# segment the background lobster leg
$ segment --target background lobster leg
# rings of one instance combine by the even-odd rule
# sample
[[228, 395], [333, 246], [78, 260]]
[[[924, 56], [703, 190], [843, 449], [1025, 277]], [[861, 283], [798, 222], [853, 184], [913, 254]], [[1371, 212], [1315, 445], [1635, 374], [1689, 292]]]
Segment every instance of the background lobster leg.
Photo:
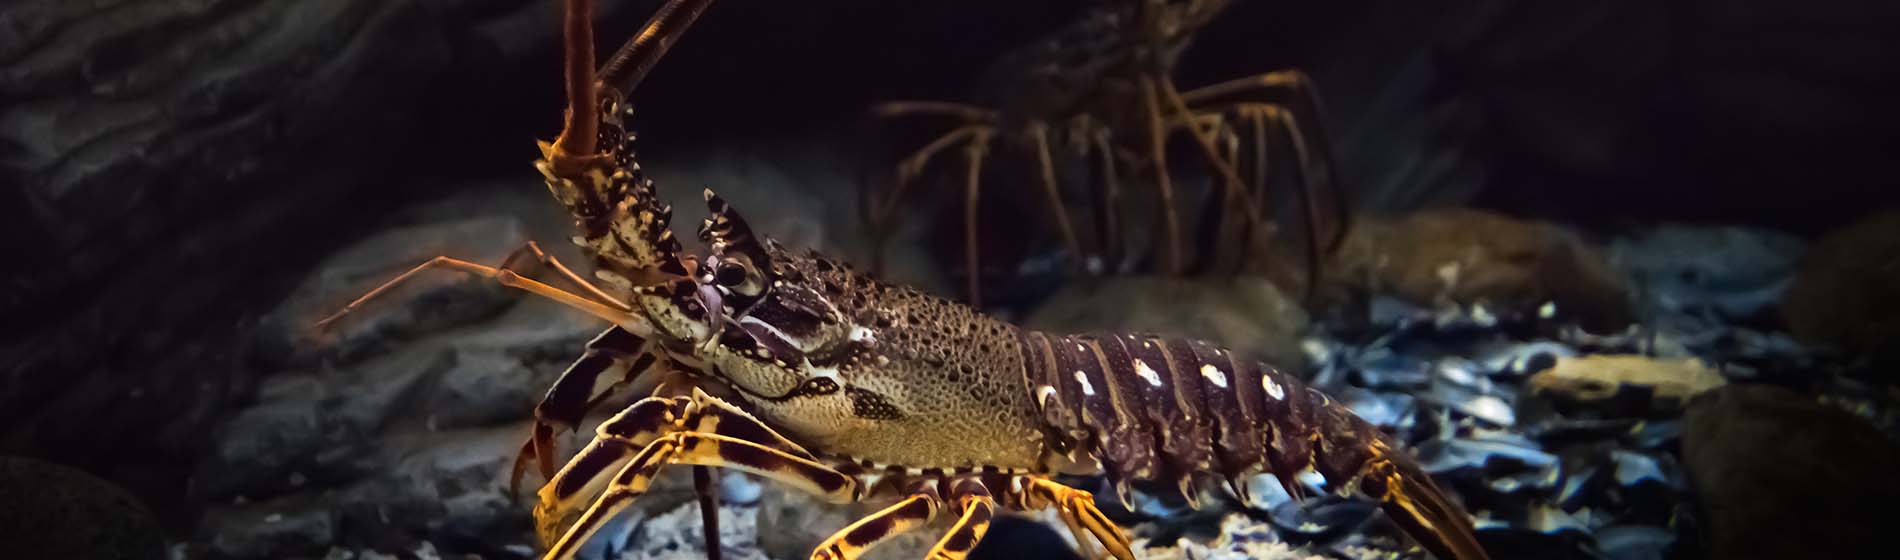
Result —
[[1269, 156], [1267, 150], [1271, 136], [1266, 128], [1273, 127], [1286, 136], [1298, 164], [1298, 181], [1295, 191], [1307, 230], [1306, 257], [1308, 267], [1308, 297], [1315, 293], [1318, 272], [1323, 269], [1322, 256], [1333, 249], [1342, 235], [1346, 218], [1342, 215], [1337, 217], [1332, 231], [1327, 231], [1322, 222], [1319, 197], [1327, 185], [1322, 184], [1326, 171], [1313, 165], [1313, 148], [1299, 118], [1294, 113], [1274, 104], [1254, 102], [1232, 104], [1228, 109], [1238, 114], [1238, 120], [1248, 123], [1253, 127], [1256, 159], [1259, 163], [1254, 190], [1264, 197], [1266, 191], [1264, 165]]
[[839, 504], [859, 499], [858, 481], [815, 461], [809, 453], [734, 406], [696, 389], [689, 397], [643, 399], [599, 426], [594, 442], [574, 458], [540, 491], [540, 504], [536, 507], [537, 531], [549, 548], [547, 558], [570, 558], [599, 528], [643, 494], [660, 468], [673, 463], [734, 468], [788, 484]]
[[1120, 223], [1121, 191], [1117, 169], [1117, 155], [1110, 141], [1110, 130], [1100, 127], [1089, 134], [1092, 147], [1099, 157], [1100, 169], [1100, 181], [1092, 181], [1100, 193], [1096, 201], [1098, 241], [1101, 245], [1106, 270], [1119, 270], [1123, 256], [1123, 241]]
[[978, 479], [962, 479], [951, 484], [950, 499], [962, 513], [954, 524], [926, 555], [926, 560], [960, 560], [965, 558], [986, 533], [994, 512], [995, 502], [987, 488]]
[[995, 129], [992, 125], [978, 123], [961, 126], [940, 136], [899, 162], [891, 191], [881, 201], [872, 195], [864, 206], [869, 207], [866, 217], [867, 228], [873, 238], [872, 269], [874, 273], [883, 273], [883, 248], [889, 237], [889, 228], [900, 204], [913, 182], [918, 179], [927, 165], [939, 152], [961, 143], [973, 142], [976, 137], [994, 133]]
[[[1344, 191], [1334, 185], [1336, 164], [1328, 134], [1324, 126], [1324, 108], [1316, 87], [1308, 75], [1298, 70], [1280, 70], [1206, 86], [1182, 93], [1183, 100], [1191, 106], [1202, 107], [1207, 102], [1238, 94], [1249, 93], [1280, 94], [1275, 96], [1289, 99], [1292, 103], [1279, 103], [1293, 109], [1281, 119], [1298, 146], [1305, 146], [1298, 158], [1303, 179], [1310, 176], [1304, 183], [1322, 185], [1334, 198], [1332, 203], [1336, 222], [1330, 231], [1320, 232], [1317, 209], [1309, 206], [1308, 217], [1313, 223], [1315, 243], [1321, 243], [1329, 253], [1343, 237], [1349, 222], [1348, 207]], [[1309, 205], [1318, 205], [1314, 199], [1316, 192], [1305, 192]], [[1262, 106], [1273, 106], [1277, 104], [1254, 102]]]
[[1060, 195], [1055, 175], [1055, 169], [1050, 152], [1047, 123], [1036, 121], [1029, 128], [1037, 153], [1041, 179], [1051, 210], [1069, 253], [1078, 263], [1087, 259], [1083, 251]]
[[812, 560], [853, 560], [884, 541], [925, 525], [935, 518], [943, 502], [932, 481], [912, 481], [906, 491], [907, 497], [893, 505], [860, 519], [837, 532], [816, 547], [811, 556]]
[[981, 307], [981, 286], [980, 263], [977, 230], [977, 217], [980, 198], [980, 178], [983, 160], [988, 151], [988, 141], [991, 135], [987, 132], [979, 132], [966, 146], [966, 157], [967, 161], [966, 178], [965, 238], [966, 250], [969, 306]]
[[[1149, 80], [1156, 93], [1166, 104], [1166, 110], [1171, 110], [1185, 127], [1220, 181], [1222, 197], [1230, 197], [1240, 202], [1240, 209], [1248, 228], [1256, 227], [1261, 219], [1260, 209], [1244, 186], [1233, 166], [1219, 154], [1215, 139], [1215, 127], [1204, 127], [1198, 122], [1200, 116], [1189, 107], [1171, 81], [1163, 79]], [[1242, 253], [1251, 252], [1253, 238], [1242, 239]], [[1219, 230], [1220, 226], [1216, 224], [1214, 229]], [[1204, 250], [1214, 250], [1210, 247]]]
[[886, 224], [910, 186], [937, 153], [974, 135], [987, 131], [994, 134], [997, 117], [993, 112], [977, 107], [955, 103], [922, 101], [901, 101], [882, 104], [873, 109], [873, 115], [884, 118], [912, 115], [927, 115], [946, 116], [961, 120], [963, 124], [936, 138], [899, 162], [895, 184], [889, 198], [876, 205], [871, 217], [874, 226]]
[[1175, 206], [1173, 187], [1166, 163], [1166, 149], [1167, 126], [1153, 80], [1144, 78], [1140, 87], [1149, 123], [1149, 163], [1153, 168], [1160, 200], [1161, 223], [1164, 228], [1164, 236], [1160, 238], [1165, 245], [1166, 263], [1164, 273], [1171, 275], [1180, 274], [1182, 267], [1182, 262], [1179, 219]]

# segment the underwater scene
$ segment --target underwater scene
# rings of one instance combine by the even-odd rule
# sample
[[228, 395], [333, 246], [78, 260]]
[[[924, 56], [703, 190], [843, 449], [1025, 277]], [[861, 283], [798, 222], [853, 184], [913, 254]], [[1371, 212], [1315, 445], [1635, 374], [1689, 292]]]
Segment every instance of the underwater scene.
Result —
[[1895, 557], [1890, 524], [1900, 485], [1900, 3], [1827, 0], [1392, 1], [1086, 0], [940, 2], [681, 0], [11, 0], [0, 5], [0, 559], [654, 559], [1655, 560]]

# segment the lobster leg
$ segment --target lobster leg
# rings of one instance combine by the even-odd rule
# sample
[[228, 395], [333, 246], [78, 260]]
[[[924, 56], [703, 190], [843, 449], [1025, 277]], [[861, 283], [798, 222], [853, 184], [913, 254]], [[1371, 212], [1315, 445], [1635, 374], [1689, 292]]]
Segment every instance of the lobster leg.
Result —
[[535, 511], [538, 534], [549, 547], [547, 559], [568, 559], [606, 523], [644, 493], [661, 468], [671, 463], [734, 468], [791, 485], [836, 503], [847, 503], [859, 499], [858, 481], [817, 462], [809, 453], [731, 404], [695, 389], [691, 396], [670, 398], [652, 397], [636, 403], [599, 426], [594, 442], [569, 462], [544, 488]]
[[[1324, 185], [1334, 197], [1335, 228], [1324, 235], [1323, 243], [1326, 252], [1333, 250], [1342, 240], [1349, 227], [1350, 218], [1345, 193], [1333, 184], [1333, 175], [1336, 165], [1327, 131], [1322, 124], [1324, 108], [1316, 87], [1308, 75], [1298, 70], [1281, 70], [1214, 84], [1183, 93], [1182, 97], [1188, 104], [1198, 106], [1203, 102], [1247, 92], [1283, 93], [1297, 100], [1299, 115], [1287, 115], [1283, 122], [1289, 127], [1289, 134], [1318, 152], [1301, 155], [1302, 175], [1311, 167], [1318, 167], [1312, 182]], [[1309, 208], [1309, 219], [1317, 217], [1317, 209]], [[1308, 122], [1311, 126], [1300, 126], [1299, 122]]]
[[922, 101], [901, 101], [881, 104], [873, 108], [872, 113], [882, 119], [913, 115], [930, 115], [954, 117], [965, 124], [938, 137], [904, 159], [898, 165], [898, 177], [892, 193], [885, 201], [871, 205], [876, 208], [871, 214], [872, 226], [881, 226], [888, 221], [909, 187], [936, 153], [985, 130], [994, 132], [998, 116], [992, 111], [969, 105], [946, 102]]
[[980, 288], [981, 282], [979, 253], [977, 231], [977, 217], [980, 198], [980, 178], [982, 162], [988, 150], [989, 132], [985, 131], [975, 135], [966, 147], [966, 157], [967, 161], [966, 180], [965, 236], [968, 283], [969, 305], [973, 307], [981, 307], [981, 297]]
[[[1232, 108], [1254, 124], [1258, 156], [1264, 157], [1266, 137], [1265, 128], [1270, 125], [1279, 127], [1287, 136], [1299, 165], [1299, 182], [1297, 192], [1308, 230], [1307, 259], [1309, 267], [1308, 296], [1315, 292], [1318, 272], [1323, 265], [1320, 261], [1324, 252], [1337, 243], [1339, 231], [1322, 234], [1318, 194], [1324, 186], [1317, 183], [1322, 180], [1323, 171], [1317, 171], [1310, 164], [1314, 147], [1303, 132], [1298, 117], [1279, 106], [1266, 103], [1236, 103]], [[1264, 192], [1264, 180], [1255, 187]], [[1343, 223], [1344, 216], [1338, 218]]]
[[[1271, 147], [1266, 129], [1266, 115], [1258, 111], [1241, 110], [1238, 115], [1239, 119], [1251, 127], [1252, 163], [1249, 169], [1252, 181], [1248, 190], [1256, 199], [1265, 200], [1269, 195], [1267, 188], [1267, 178], [1271, 170], [1269, 157]], [[1254, 238], [1253, 224], [1243, 224], [1241, 236], [1246, 239]], [[1236, 259], [1234, 272], [1238, 273], [1244, 270], [1245, 261]]]
[[914, 180], [920, 175], [927, 164], [941, 151], [962, 142], [966, 142], [980, 134], [993, 133], [994, 129], [986, 125], [968, 125], [956, 129], [939, 137], [902, 160], [898, 164], [897, 182], [890, 196], [877, 205], [877, 210], [873, 213], [875, 220], [881, 223], [889, 220]]
[[[520, 480], [530, 464], [538, 464], [541, 477], [551, 478], [555, 472], [553, 439], [557, 429], [575, 429], [586, 415], [608, 395], [643, 374], [659, 361], [656, 354], [647, 350], [645, 340], [614, 325], [586, 344], [583, 355], [572, 363], [548, 390], [533, 410], [534, 424], [530, 437], [523, 444], [513, 467], [510, 482], [510, 494], [518, 494]], [[622, 379], [597, 396], [593, 391], [601, 374], [616, 369], [623, 370]]]
[[[1240, 202], [1245, 221], [1250, 227], [1256, 227], [1262, 218], [1258, 206], [1244, 187], [1243, 183], [1231, 165], [1219, 155], [1212, 132], [1196, 123], [1197, 117], [1184, 100], [1171, 81], [1163, 79], [1151, 81], [1158, 92], [1187, 127], [1191, 136], [1202, 151], [1210, 166], [1217, 171], [1223, 186], [1223, 198], [1232, 197]], [[1253, 241], [1251, 237], [1242, 241], [1242, 253], [1251, 253]]]
[[980, 124], [973, 124], [960, 127], [940, 136], [900, 161], [897, 167], [896, 176], [891, 192], [881, 200], [869, 196], [865, 204], [871, 208], [866, 212], [866, 226], [873, 238], [873, 270], [881, 272], [887, 229], [902, 200], [911, 186], [918, 178], [927, 164], [940, 152], [961, 142], [970, 142], [975, 136], [995, 131], [992, 126]]
[[952, 487], [951, 498], [963, 513], [952, 527], [926, 555], [927, 560], [963, 560], [986, 533], [994, 512], [995, 503], [988, 490], [979, 480], [965, 479], [956, 482]]
[[1042, 181], [1051, 209], [1069, 252], [1079, 263], [1086, 259], [1059, 193], [1052, 158], [1050, 152], [1046, 123], [1037, 120], [1029, 129], [1035, 143]]
[[1152, 79], [1143, 77], [1141, 89], [1149, 119], [1150, 131], [1150, 163], [1154, 167], [1161, 203], [1160, 208], [1165, 235], [1163, 241], [1166, 245], [1166, 273], [1171, 275], [1180, 273], [1182, 261], [1179, 220], [1175, 207], [1171, 178], [1166, 165], [1165, 144], [1168, 128], [1162, 115], [1157, 88]]
[[695, 492], [698, 498], [702, 516], [702, 529], [705, 539], [706, 560], [720, 560], [723, 552], [719, 543], [718, 492], [719, 487], [713, 477], [712, 467], [694, 465], [693, 470]]
[[1094, 147], [1100, 156], [1102, 179], [1102, 198], [1098, 203], [1100, 207], [1099, 230], [1109, 271], [1118, 269], [1122, 258], [1122, 240], [1119, 222], [1119, 214], [1121, 193], [1116, 168], [1115, 153], [1109, 142], [1108, 132], [1105, 128], [1091, 134]]
[[1092, 493], [1072, 488], [1041, 477], [1024, 477], [1016, 479], [1021, 483], [1020, 501], [1025, 509], [1055, 508], [1080, 545], [1087, 549], [1093, 549], [1087, 545], [1091, 537], [1105, 547], [1108, 554], [1119, 560], [1134, 560], [1130, 541], [1123, 532], [1096, 507]]
[[863, 518], [840, 530], [816, 547], [811, 556], [811, 560], [854, 560], [873, 547], [889, 539], [923, 526], [935, 518], [943, 502], [934, 486], [917, 480], [908, 487], [908, 497], [888, 507]]

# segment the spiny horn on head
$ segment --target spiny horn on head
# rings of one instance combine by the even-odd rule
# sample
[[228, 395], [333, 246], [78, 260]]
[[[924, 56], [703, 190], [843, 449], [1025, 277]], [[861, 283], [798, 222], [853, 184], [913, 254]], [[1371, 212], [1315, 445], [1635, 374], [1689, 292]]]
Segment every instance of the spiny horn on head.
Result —
[[712, 246], [715, 252], [728, 253], [736, 252], [746, 255], [755, 265], [766, 266], [770, 261], [770, 254], [765, 244], [766, 240], [756, 235], [743, 218], [731, 205], [710, 189], [705, 189], [704, 195], [710, 215], [702, 222], [698, 234], [702, 241]]

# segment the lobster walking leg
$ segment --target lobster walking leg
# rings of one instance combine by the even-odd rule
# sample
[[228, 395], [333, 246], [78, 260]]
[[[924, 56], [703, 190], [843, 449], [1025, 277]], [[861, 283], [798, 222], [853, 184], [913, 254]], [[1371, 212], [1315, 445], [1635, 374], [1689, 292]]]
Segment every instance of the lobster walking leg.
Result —
[[641, 496], [661, 468], [671, 463], [734, 468], [791, 485], [835, 503], [849, 503], [859, 498], [858, 481], [819, 463], [806, 451], [736, 407], [696, 389], [687, 397], [643, 399], [599, 426], [594, 442], [570, 461], [544, 488], [535, 511], [538, 534], [549, 547], [548, 559], [568, 559], [607, 522]]
[[[1207, 160], [1209, 166], [1215, 170], [1222, 185], [1223, 196], [1239, 200], [1245, 223], [1253, 228], [1261, 219], [1260, 210], [1244, 187], [1243, 183], [1234, 169], [1218, 152], [1212, 130], [1204, 129], [1197, 121], [1197, 116], [1186, 103], [1171, 81], [1165, 80], [1152, 80], [1157, 92], [1181, 121]], [[1252, 252], [1252, 236], [1242, 241], [1242, 253]]]
[[[1264, 163], [1268, 136], [1265, 129], [1270, 125], [1276, 127], [1288, 137], [1290, 145], [1298, 162], [1298, 181], [1296, 190], [1307, 229], [1306, 257], [1309, 267], [1307, 294], [1309, 298], [1316, 290], [1317, 274], [1322, 268], [1322, 255], [1336, 245], [1343, 232], [1344, 215], [1336, 216], [1335, 231], [1324, 232], [1318, 195], [1329, 186], [1324, 184], [1326, 173], [1325, 168], [1311, 165], [1313, 150], [1325, 147], [1311, 145], [1299, 118], [1294, 113], [1274, 104], [1250, 102], [1232, 104], [1229, 108], [1252, 126], [1256, 151], [1256, 159]], [[1256, 173], [1255, 192], [1264, 194], [1264, 170]]]
[[721, 560], [723, 551], [719, 543], [718, 487], [711, 467], [695, 465], [693, 469], [695, 492], [698, 498], [702, 516], [702, 529], [705, 539], [706, 560]]
[[1091, 537], [1105, 547], [1109, 555], [1119, 560], [1134, 560], [1130, 541], [1123, 532], [1096, 507], [1092, 493], [1072, 488], [1041, 477], [1022, 477], [1017, 480], [1021, 483], [1020, 502], [1025, 509], [1055, 508], [1078, 542], [1085, 548], [1092, 548], [1086, 544]]
[[950, 492], [951, 500], [963, 512], [957, 521], [926, 555], [927, 560], [963, 560], [986, 533], [993, 515], [995, 503], [986, 487], [977, 479], [964, 479], [954, 483]]
[[887, 228], [907, 192], [938, 152], [961, 143], [973, 142], [975, 137], [994, 133], [994, 127], [986, 124], [969, 124], [955, 129], [940, 136], [908, 156], [898, 164], [894, 184], [889, 194], [881, 201], [874, 196], [867, 200], [866, 225], [874, 239], [874, 255], [873, 271], [882, 272], [883, 251], [888, 232]]
[[1107, 271], [1119, 269], [1123, 253], [1120, 217], [1121, 192], [1116, 167], [1116, 154], [1109, 140], [1109, 133], [1105, 128], [1091, 133], [1092, 146], [1099, 155], [1101, 196], [1098, 202], [1098, 239], [1102, 246]]
[[812, 560], [854, 560], [873, 547], [894, 537], [923, 526], [935, 518], [943, 502], [934, 486], [921, 481], [914, 481], [907, 490], [907, 497], [893, 505], [863, 518], [840, 530], [819, 545], [811, 555]]
[[1167, 128], [1158, 97], [1158, 92], [1151, 79], [1143, 79], [1141, 90], [1148, 117], [1149, 125], [1150, 163], [1154, 169], [1161, 204], [1162, 224], [1165, 229], [1163, 241], [1166, 245], [1166, 274], [1177, 274], [1181, 271], [1182, 265], [1179, 218], [1175, 208], [1173, 188], [1165, 160]]
[[[614, 325], [587, 343], [583, 355], [572, 363], [548, 390], [533, 411], [534, 425], [530, 436], [523, 444], [513, 467], [510, 483], [511, 494], [518, 494], [519, 483], [530, 464], [538, 464], [542, 478], [551, 478], [555, 472], [553, 439], [557, 429], [575, 430], [589, 411], [599, 404], [601, 398], [638, 377], [658, 362], [657, 355], [647, 349], [645, 340]], [[597, 397], [593, 391], [601, 374], [617, 369], [622, 371], [622, 379]]]
[[[1298, 160], [1302, 168], [1304, 194], [1308, 199], [1308, 219], [1317, 224], [1318, 211], [1315, 207], [1313, 188], [1305, 183], [1319, 184], [1333, 195], [1334, 227], [1323, 235], [1318, 235], [1318, 226], [1314, 225], [1316, 241], [1329, 252], [1341, 242], [1349, 226], [1348, 204], [1343, 190], [1333, 184], [1336, 163], [1328, 135], [1322, 121], [1324, 108], [1316, 86], [1308, 75], [1298, 70], [1281, 70], [1205, 86], [1182, 94], [1183, 99], [1190, 105], [1201, 106], [1203, 102], [1249, 92], [1275, 94], [1290, 97], [1295, 110], [1280, 119], [1296, 142], [1315, 151], [1299, 153]], [[1305, 178], [1310, 172], [1312, 179]]]
[[1085, 256], [1060, 195], [1055, 175], [1054, 165], [1050, 153], [1047, 124], [1039, 121], [1030, 126], [1030, 133], [1034, 139], [1040, 170], [1041, 179], [1053, 215], [1071, 256], [1079, 261], [1084, 260]]
[[980, 178], [983, 160], [988, 151], [989, 132], [980, 132], [966, 145], [967, 173], [966, 178], [965, 239], [969, 305], [976, 307], [981, 307], [981, 281], [978, 239], [976, 231], [978, 210], [980, 198]]
[[897, 167], [897, 181], [889, 197], [877, 205], [874, 217], [880, 224], [889, 220], [911, 185], [937, 153], [961, 142], [968, 142], [977, 135], [994, 133], [993, 127], [978, 124], [960, 127], [937, 138], [901, 161]]

